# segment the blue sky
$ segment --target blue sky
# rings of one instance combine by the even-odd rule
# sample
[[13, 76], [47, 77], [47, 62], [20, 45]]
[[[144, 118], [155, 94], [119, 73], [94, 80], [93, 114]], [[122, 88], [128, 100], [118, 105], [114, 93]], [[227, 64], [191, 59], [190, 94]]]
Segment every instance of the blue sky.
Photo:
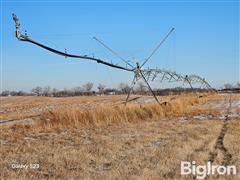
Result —
[[[19, 90], [27, 91], [38, 85], [43, 86], [48, 85], [62, 89], [78, 86], [89, 81], [95, 83], [95, 87], [99, 83], [103, 83], [110, 87], [116, 87], [121, 82], [131, 83], [133, 74], [113, 69], [91, 62], [87, 62], [76, 59], [66, 59], [28, 43], [18, 41], [13, 35], [15, 27], [11, 15], [13, 11], [19, 17], [22, 31], [27, 30], [29, 36], [35, 40], [63, 51], [66, 47], [69, 53], [94, 55], [101, 58], [107, 59], [112, 62], [121, 64], [120, 60], [114, 56], [92, 39], [93, 35], [102, 40], [126, 59], [141, 61], [149, 55], [152, 50], [171, 28], [175, 26], [175, 31], [161, 47], [145, 67], [155, 67], [173, 70], [183, 74], [197, 74], [206, 78], [213, 87], [220, 87], [227, 82], [236, 84], [239, 80], [239, 1], [225, 2], [162, 2], [100, 2], [67, 2], [60, 1], [56, 2], [38, 1], [3, 1], [1, 5], [2, 11], [1, 19], [2, 63], [2, 89]], [[163, 86], [159, 84], [159, 88], [168, 86]]]

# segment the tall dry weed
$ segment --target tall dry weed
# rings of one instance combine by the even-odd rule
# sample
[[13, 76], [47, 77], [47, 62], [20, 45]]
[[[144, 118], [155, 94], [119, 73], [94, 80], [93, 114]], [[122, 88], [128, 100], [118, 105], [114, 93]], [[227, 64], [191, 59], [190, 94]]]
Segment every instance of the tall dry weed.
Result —
[[160, 105], [156, 103], [136, 104], [121, 105], [117, 106], [105, 105], [101, 105], [93, 109], [85, 109], [71, 108], [59, 109], [43, 113], [41, 117], [40, 126], [45, 128], [49, 127], [53, 128], [54, 127], [60, 128], [61, 127], [92, 127], [111, 124], [112, 123], [123, 123], [143, 121], [157, 119], [168, 116], [177, 116], [187, 112], [193, 105], [205, 102], [207, 95], [203, 95], [199, 96], [199, 94], [189, 94], [191, 95], [181, 96], [175, 97], [166, 102], [164, 102]]

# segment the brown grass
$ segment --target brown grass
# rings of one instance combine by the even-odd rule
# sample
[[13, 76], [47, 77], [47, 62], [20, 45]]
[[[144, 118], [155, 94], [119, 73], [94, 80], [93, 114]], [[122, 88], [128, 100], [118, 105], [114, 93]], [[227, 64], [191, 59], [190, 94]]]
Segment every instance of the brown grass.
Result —
[[[191, 94], [184, 96], [169, 96], [162, 99], [167, 104], [160, 106], [154, 103], [132, 104], [115, 106], [117, 100], [119, 105], [123, 100], [123, 97], [117, 97], [113, 100], [106, 97], [88, 97], [87, 102], [98, 104], [92, 108], [76, 108], [78, 107], [67, 108], [61, 107], [41, 114], [41, 119], [37, 119], [31, 122], [20, 122], [1, 126], [2, 130], [0, 139], [1, 143], [0, 164], [1, 179], [193, 179], [195, 176], [190, 176], [184, 177], [180, 175], [180, 163], [184, 160], [195, 161], [199, 164], [205, 164], [209, 158], [209, 153], [213, 151], [216, 140], [222, 128], [223, 123], [219, 116], [224, 109], [217, 109], [206, 106], [205, 102], [219, 102], [228, 98], [228, 95], [220, 95], [204, 94], [200, 99], [201, 94]], [[239, 140], [240, 124], [240, 118], [229, 120], [228, 128], [224, 141], [224, 145], [232, 156], [231, 164], [239, 166], [240, 158]], [[39, 169], [15, 170], [11, 168], [11, 163], [19, 163], [24, 164], [37, 163], [41, 166]], [[57, 103], [69, 105], [77, 104], [86, 97], [74, 99], [62, 99]], [[216, 116], [211, 119], [199, 120], [194, 120], [193, 116], [201, 114], [212, 114]], [[222, 177], [222, 179], [239, 179], [239, 175], [235, 176]], [[221, 163], [224, 159], [219, 155], [215, 161]], [[187, 121], [182, 121], [179, 117], [189, 117]], [[18, 99], [18, 107], [21, 107], [22, 101]], [[218, 179], [213, 176], [208, 179]], [[38, 103], [42, 102], [40, 97]], [[31, 106], [35, 106], [33, 101]]]
[[191, 94], [186, 96], [175, 97], [165, 102], [160, 105], [156, 103], [140, 104], [133, 104], [114, 106], [108, 104], [99, 106], [95, 108], [91, 109], [67, 108], [50, 111], [42, 114], [40, 124], [41, 127], [49, 128], [74, 127], [91, 127], [104, 125], [108, 125], [112, 123], [120, 124], [126, 122], [136, 122], [152, 120], [158, 119], [164, 117], [172, 117], [190, 113], [200, 113], [192, 109], [193, 106], [207, 101], [206, 96], [199, 98], [199, 95]]

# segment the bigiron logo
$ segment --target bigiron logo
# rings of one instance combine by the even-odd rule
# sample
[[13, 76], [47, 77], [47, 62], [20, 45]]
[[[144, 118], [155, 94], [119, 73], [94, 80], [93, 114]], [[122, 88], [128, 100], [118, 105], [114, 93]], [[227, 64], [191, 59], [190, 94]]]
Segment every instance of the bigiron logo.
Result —
[[203, 179], [207, 176], [210, 176], [215, 174], [218, 175], [236, 175], [237, 171], [236, 166], [232, 165], [222, 166], [224, 165], [214, 165], [210, 162], [206, 162], [208, 163], [204, 165], [196, 165], [196, 162], [194, 161], [191, 162], [187, 161], [181, 161], [181, 175], [195, 175], [197, 179]]

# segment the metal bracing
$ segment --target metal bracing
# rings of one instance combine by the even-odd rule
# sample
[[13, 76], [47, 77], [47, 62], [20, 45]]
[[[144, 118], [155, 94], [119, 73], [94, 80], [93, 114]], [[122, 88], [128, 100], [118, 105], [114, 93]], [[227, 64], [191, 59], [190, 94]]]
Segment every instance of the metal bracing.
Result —
[[80, 55], [70, 54], [65, 51], [63, 52], [47, 46], [43, 44], [37, 42], [30, 38], [26, 35], [21, 34], [20, 29], [20, 24], [18, 19], [16, 15], [12, 14], [15, 25], [15, 36], [18, 40], [28, 42], [36, 45], [51, 52], [64, 57], [76, 58], [84, 60], [88, 60], [96, 62], [110, 67], [127, 71], [133, 73], [134, 77], [129, 91], [126, 99], [126, 103], [128, 102], [131, 93], [137, 81], [142, 80], [145, 82], [149, 90], [152, 94], [156, 101], [160, 104], [159, 100], [150, 86], [149, 81], [169, 82], [187, 82], [192, 89], [192, 84], [196, 83], [200, 83], [204, 87], [210, 90], [212, 90], [211, 86], [207, 82], [204, 78], [196, 75], [182, 75], [172, 71], [161, 69], [155, 68], [157, 69], [143, 69], [143, 67], [155, 53], [159, 48], [165, 41], [174, 30], [174, 28], [171, 29], [152, 52], [145, 60], [142, 64], [136, 63], [136, 67], [128, 62], [131, 62], [124, 59], [118, 54], [98, 39], [94, 37], [94, 39], [107, 49], [113, 54], [122, 60], [126, 65], [125, 67], [115, 64], [114, 64], [102, 59], [93, 57], [86, 55]]
[[194, 84], [198, 83], [202, 86], [210, 90], [212, 89], [208, 82], [203, 78], [199, 77], [201, 76], [193, 75], [182, 75], [177, 73], [173, 71], [158, 69], [145, 69], [147, 70], [142, 70], [143, 75], [152, 81], [169, 82], [186, 82], [190, 84], [190, 88], [191, 87], [193, 83]]

